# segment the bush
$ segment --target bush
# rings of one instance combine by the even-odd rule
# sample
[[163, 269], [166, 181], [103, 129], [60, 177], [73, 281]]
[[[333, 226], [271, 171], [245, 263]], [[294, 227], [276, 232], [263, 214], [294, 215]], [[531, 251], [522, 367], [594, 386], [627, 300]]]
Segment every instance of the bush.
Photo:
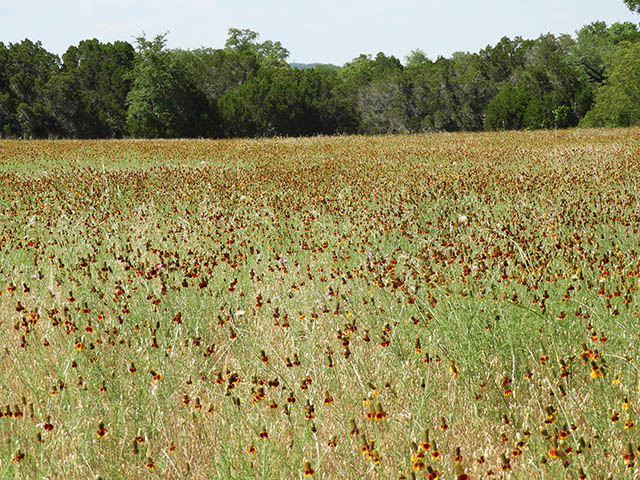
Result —
[[507, 82], [489, 103], [485, 111], [484, 127], [488, 130], [496, 130], [500, 129], [509, 130], [522, 128], [525, 114], [529, 101], [529, 96], [526, 91]]

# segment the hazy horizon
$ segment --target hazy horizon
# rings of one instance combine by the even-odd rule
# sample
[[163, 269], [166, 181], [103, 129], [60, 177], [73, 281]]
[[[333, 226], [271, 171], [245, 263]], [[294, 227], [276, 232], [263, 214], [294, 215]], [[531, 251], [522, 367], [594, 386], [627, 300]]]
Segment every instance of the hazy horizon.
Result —
[[190, 49], [202, 47], [222, 48], [229, 28], [246, 28], [259, 32], [261, 40], [280, 41], [290, 52], [289, 63], [328, 63], [343, 65], [362, 53], [374, 55], [380, 51], [403, 60], [413, 50], [421, 48], [429, 58], [446, 57], [457, 51], [476, 52], [499, 41], [504, 36], [534, 38], [546, 33], [574, 35], [583, 25], [600, 20], [610, 23], [628, 21], [640, 23], [640, 16], [630, 12], [621, 0], [600, 1], [592, 0], [557, 2], [549, 0], [538, 0], [535, 10], [531, 9], [531, 3], [519, 0], [466, 1], [456, 4], [439, 0], [421, 2], [414, 0], [400, 0], [391, 8], [379, 1], [356, 1], [348, 3], [328, 0], [321, 6], [288, 1], [274, 1], [267, 6], [254, 0], [248, 0], [235, 7], [218, 1], [186, 0], [178, 4], [164, 0], [150, 1], [71, 1], [55, 4], [38, 0], [19, 3], [0, 0], [3, 14], [0, 20], [1, 41], [6, 44], [18, 42], [26, 38], [41, 42], [46, 49], [59, 55], [82, 40], [96, 38], [103, 42], [122, 40], [132, 42], [144, 32], [149, 37], [169, 31], [168, 47]]

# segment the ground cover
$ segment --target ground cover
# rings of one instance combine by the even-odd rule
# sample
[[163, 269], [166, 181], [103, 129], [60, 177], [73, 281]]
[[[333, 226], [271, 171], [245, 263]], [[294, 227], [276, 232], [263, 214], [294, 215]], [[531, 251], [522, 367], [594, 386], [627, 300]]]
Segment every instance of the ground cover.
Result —
[[640, 285], [640, 129], [250, 140], [128, 141], [1, 141], [0, 153], [0, 478], [423, 478], [607, 478], [634, 478], [640, 453], [639, 419]]

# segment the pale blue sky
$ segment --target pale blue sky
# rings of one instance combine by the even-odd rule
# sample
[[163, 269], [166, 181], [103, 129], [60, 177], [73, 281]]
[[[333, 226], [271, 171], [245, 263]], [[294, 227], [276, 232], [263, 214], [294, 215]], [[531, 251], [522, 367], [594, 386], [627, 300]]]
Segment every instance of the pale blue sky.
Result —
[[218, 48], [223, 47], [229, 27], [248, 28], [260, 33], [262, 40], [279, 40], [291, 52], [289, 62], [322, 62], [342, 65], [362, 53], [374, 54], [380, 51], [394, 55], [401, 60], [413, 49], [422, 49], [433, 60], [439, 55], [448, 56], [456, 50], [476, 52], [489, 44], [495, 44], [502, 36], [532, 38], [548, 32], [574, 34], [577, 29], [596, 20], [640, 22], [640, 16], [630, 13], [621, 0], [461, 0], [455, 1], [437, 0], [353, 1], [325, 0], [321, 2], [279, 0], [275, 1], [161, 0], [74, 0], [64, 1], [42, 0], [0, 0], [0, 40], [6, 44], [28, 38], [42, 41], [44, 47], [57, 54], [63, 53], [69, 45], [75, 45], [81, 40], [95, 37], [102, 41], [126, 40], [131, 42], [144, 31], [150, 37], [169, 30], [169, 47], [196, 48], [203, 46]]

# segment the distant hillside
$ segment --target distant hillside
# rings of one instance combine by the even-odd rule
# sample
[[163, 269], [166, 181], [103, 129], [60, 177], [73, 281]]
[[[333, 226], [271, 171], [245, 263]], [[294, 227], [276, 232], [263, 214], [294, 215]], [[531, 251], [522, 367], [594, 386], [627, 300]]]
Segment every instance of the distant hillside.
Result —
[[323, 66], [336, 67], [336, 66], [332, 64], [314, 63], [289, 63], [289, 66], [294, 69], [299, 69], [303, 70], [306, 69], [310, 69], [319, 66]]

